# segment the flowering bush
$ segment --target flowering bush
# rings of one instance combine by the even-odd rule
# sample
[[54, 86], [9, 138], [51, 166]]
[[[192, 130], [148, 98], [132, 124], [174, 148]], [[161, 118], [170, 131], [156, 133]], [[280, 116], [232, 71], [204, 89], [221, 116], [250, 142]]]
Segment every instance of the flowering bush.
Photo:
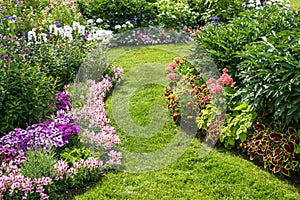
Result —
[[[29, 51], [28, 55], [28, 59], [32, 59], [36, 63], [41, 63], [41, 70], [45, 72], [53, 77], [58, 79], [61, 85], [66, 85], [73, 81], [81, 65], [90, 57], [95, 54], [95, 47], [101, 50], [109, 44], [112, 37], [112, 32], [103, 30], [96, 27], [81, 25], [79, 22], [73, 21], [72, 26], [67, 25], [63, 26], [58, 26], [54, 23], [48, 27], [49, 31], [38, 31], [38, 29], [34, 29], [28, 32]], [[102, 51], [98, 51], [96, 56], [103, 59]]]
[[70, 24], [73, 20], [78, 21], [83, 21], [82, 14], [78, 11], [77, 6], [77, 0], [52, 0], [48, 1], [44, 0], [31, 0], [21, 1], [1, 0], [0, 9], [1, 9], [0, 18], [7, 18], [14, 21], [16, 24], [16, 33], [20, 33], [23, 35], [24, 32], [32, 29], [33, 28], [41, 28], [47, 25], [53, 24], [58, 21], [62, 24]]
[[191, 34], [186, 32], [182, 30], [167, 29], [159, 26], [155, 27], [150, 26], [152, 27], [146, 27], [127, 31], [120, 34], [115, 34], [111, 42], [111, 46], [113, 47], [120, 46], [128, 46], [149, 45], [163, 44], [178, 43], [187, 43], [193, 41]]
[[77, 123], [80, 124], [83, 130], [81, 136], [81, 142], [86, 145], [90, 147], [92, 153], [102, 158], [107, 157], [103, 160], [104, 164], [108, 163], [110, 165], [119, 165], [122, 154], [113, 150], [114, 145], [120, 143], [120, 140], [116, 134], [114, 128], [109, 125], [109, 120], [106, 115], [104, 101], [108, 93], [113, 86], [114, 82], [120, 80], [123, 74], [123, 70], [120, 68], [112, 68], [113, 73], [114, 71], [114, 76], [110, 77], [107, 73], [99, 83], [93, 80], [88, 80], [83, 84], [87, 85], [74, 85], [73, 92], [76, 92], [77, 90], [81, 91], [80, 88], [75, 87], [83, 87], [87, 89], [87, 92], [81, 95], [80, 101], [83, 103], [79, 103], [73, 102], [78, 106], [71, 110], [73, 114]]
[[149, 2], [145, 0], [128, 0], [130, 1], [115, 0], [113, 3], [109, 0], [97, 0], [93, 1], [80, 1], [81, 7], [82, 8], [81, 12], [91, 19], [94, 17], [97, 19], [101, 19], [105, 29], [112, 30], [116, 32], [120, 32], [129, 28], [136, 28], [138, 27], [152, 25], [156, 23], [157, 8], [156, 8], [155, 4]]
[[[235, 103], [232, 99], [236, 90], [235, 87], [235, 83], [228, 73], [228, 69], [224, 68], [221, 75], [218, 79], [210, 78], [205, 82], [204, 79], [205, 75], [188, 61], [186, 57], [181, 60], [178, 56], [169, 65], [166, 69], [168, 73], [167, 78], [171, 79], [170, 86], [166, 88], [165, 94], [168, 98], [169, 103], [168, 107], [171, 112], [174, 121], [178, 123], [182, 120], [181, 109], [192, 108], [197, 113], [196, 117], [191, 116], [187, 116], [187, 120], [196, 122], [202, 135], [209, 133], [214, 133], [209, 135], [219, 136], [220, 142], [224, 143], [225, 148], [232, 148], [241, 141], [244, 142], [249, 131], [251, 130], [253, 122], [256, 116], [253, 111], [253, 107], [249, 106], [246, 102], [242, 103]], [[219, 115], [217, 110], [222, 109], [222, 105], [221, 101], [225, 98], [228, 100], [226, 104], [229, 109], [225, 116], [225, 111], [220, 114]], [[181, 97], [187, 94], [193, 98], [193, 102], [191, 101], [182, 103]], [[221, 127], [220, 131], [218, 127]]]
[[[17, 128], [0, 138], [0, 156], [2, 163], [0, 167], [0, 199], [41, 199], [58, 198], [59, 194], [68, 189], [82, 186], [88, 181], [93, 181], [98, 180], [99, 176], [109, 168], [120, 165], [122, 156], [121, 152], [114, 149], [115, 144], [121, 143], [119, 139], [115, 134], [114, 128], [110, 126], [104, 107], [104, 99], [115, 82], [122, 78], [123, 70], [119, 68], [113, 68], [110, 73], [111, 77], [107, 73], [101, 82], [87, 81], [90, 88], [89, 95], [90, 99], [85, 107], [89, 113], [85, 113], [80, 108], [74, 109], [70, 102], [72, 96], [65, 92], [59, 92], [53, 99], [57, 101], [49, 105], [55, 111], [56, 115], [52, 116], [51, 120], [29, 126], [25, 129]], [[79, 139], [79, 135], [83, 138], [82, 142], [88, 141], [96, 145], [97, 148], [106, 150], [100, 155], [98, 150], [91, 148], [91, 150], [84, 159], [77, 159], [71, 160], [64, 155], [67, 151], [61, 151], [67, 147], [74, 150], [81, 145]], [[84, 121], [83, 117], [91, 122], [95, 122], [89, 127], [80, 127], [74, 123], [74, 118], [77, 122]], [[89, 134], [90, 130], [95, 131], [98, 130], [97, 134]], [[85, 133], [80, 133], [81, 128]], [[54, 155], [48, 150], [53, 150]]]

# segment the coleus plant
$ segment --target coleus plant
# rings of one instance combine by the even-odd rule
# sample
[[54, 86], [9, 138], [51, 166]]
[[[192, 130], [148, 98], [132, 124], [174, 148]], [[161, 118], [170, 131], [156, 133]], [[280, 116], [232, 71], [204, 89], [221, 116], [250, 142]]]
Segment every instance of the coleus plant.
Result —
[[255, 132], [251, 135], [248, 135], [247, 141], [244, 147], [247, 151], [250, 156], [250, 160], [258, 159], [262, 159], [264, 164], [264, 168], [270, 169], [273, 173], [281, 173], [286, 176], [290, 176], [290, 171], [295, 171], [299, 169], [299, 155], [296, 150], [300, 143], [300, 140], [295, 129], [289, 128], [285, 129], [285, 128], [275, 123], [273, 123], [267, 127], [260, 123], [257, 123], [254, 127]]

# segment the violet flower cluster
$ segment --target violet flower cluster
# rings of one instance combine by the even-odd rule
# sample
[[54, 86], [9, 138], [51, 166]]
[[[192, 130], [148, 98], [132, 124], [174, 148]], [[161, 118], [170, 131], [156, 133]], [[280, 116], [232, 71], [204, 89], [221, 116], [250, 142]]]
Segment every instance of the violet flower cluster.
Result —
[[72, 122], [72, 116], [67, 114], [63, 111], [58, 112], [58, 116], [52, 121], [47, 121], [29, 126], [25, 129], [17, 128], [10, 132], [6, 135], [0, 138], [0, 157], [2, 160], [2, 162], [7, 162], [12, 161], [16, 164], [21, 164], [25, 159], [25, 155], [28, 150], [32, 148], [36, 148], [43, 147], [47, 149], [52, 146], [55, 147], [62, 147], [69, 143], [68, 142], [80, 132], [79, 128], [76, 124]]

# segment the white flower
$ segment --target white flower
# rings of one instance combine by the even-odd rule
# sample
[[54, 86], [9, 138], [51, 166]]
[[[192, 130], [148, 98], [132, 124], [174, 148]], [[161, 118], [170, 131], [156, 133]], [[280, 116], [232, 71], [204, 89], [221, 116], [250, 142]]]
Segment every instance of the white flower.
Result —
[[29, 31], [28, 34], [28, 40], [31, 41], [32, 41], [33, 38], [35, 42], [37, 38], [35, 31]]
[[121, 29], [121, 26], [120, 25], [116, 25], [115, 28], [116, 29]]
[[63, 27], [64, 32], [67, 34], [71, 33], [69, 34], [71, 34], [73, 30], [71, 26], [67, 25]]
[[250, 4], [248, 4], [247, 7], [252, 8], [250, 7], [254, 7], [256, 6], [252, 3]]
[[93, 19], [89, 19], [88, 21], [87, 19], [87, 25], [92, 25], [94, 23]]
[[84, 35], [85, 33], [85, 26], [80, 25], [78, 28], [78, 33]]
[[123, 23], [122, 28], [126, 28], [127, 26], [128, 25], [124, 24]]
[[79, 22], [73, 21], [72, 26], [73, 29], [75, 29], [79, 27], [80, 26], [81, 26]]
[[56, 25], [54, 24], [52, 25], [50, 25], [49, 28], [49, 32], [52, 33], [53, 33], [53, 32], [56, 27]]
[[176, 19], [176, 16], [174, 15], [172, 15], [171, 18]]
[[43, 42], [47, 42], [47, 35], [45, 33], [41, 33], [40, 35], [39, 33], [39, 40], [42, 40]]
[[100, 18], [99, 18], [95, 21], [98, 23], [102, 23], [104, 21]]

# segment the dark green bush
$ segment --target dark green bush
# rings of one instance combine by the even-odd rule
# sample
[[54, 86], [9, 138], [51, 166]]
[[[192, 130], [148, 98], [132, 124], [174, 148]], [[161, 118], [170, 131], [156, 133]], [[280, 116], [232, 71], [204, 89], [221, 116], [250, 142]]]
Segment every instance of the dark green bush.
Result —
[[[235, 18], [230, 25], [221, 27], [220, 28], [210, 27], [200, 32], [196, 40], [203, 48], [207, 49], [217, 66], [220, 70], [226, 67], [228, 68], [230, 72], [237, 72], [237, 65], [244, 60], [240, 57], [236, 57], [237, 53], [244, 50], [246, 46], [256, 41], [261, 41], [261, 37], [271, 35], [275, 32], [278, 32], [284, 30], [292, 30], [300, 25], [300, 16], [299, 11], [290, 10], [286, 8], [275, 6], [265, 6], [263, 9], [257, 10], [256, 9], [240, 13], [239, 17]], [[239, 84], [240, 81], [236, 75], [232, 74], [234, 80]]]
[[0, 120], [0, 135], [4, 135], [11, 130], [18, 127], [25, 128], [29, 125], [40, 122], [53, 111], [47, 106], [52, 97], [55, 93], [56, 85], [56, 81], [51, 77], [40, 71], [39, 66], [31, 64], [27, 62], [23, 63], [16, 55], [6, 60], [0, 60], [0, 111], [1, 115]]
[[153, 19], [154, 21], [157, 14], [157, 9], [154, 4], [149, 2], [145, 0], [94, 0], [87, 2], [83, 0], [79, 2], [81, 8], [81, 12], [89, 19], [98, 18], [102, 19], [104, 24], [106, 22], [108, 26], [106, 28], [110, 30], [115, 30], [115, 25], [123, 25], [129, 20], [137, 27], [143, 26], [147, 26]]
[[66, 42], [58, 40], [57, 42], [53, 42], [43, 43], [36, 45], [32, 45], [30, 48], [30, 54], [27, 56], [35, 63], [40, 65], [40, 70], [44, 72], [49, 76], [51, 76], [55, 79], [57, 79], [61, 90], [65, 84], [66, 85], [73, 81], [74, 81], [76, 75], [83, 61], [84, 53], [84, 45], [83, 41], [75, 40], [71, 42]]
[[246, 60], [238, 65], [238, 76], [242, 81], [245, 98], [254, 103], [260, 110], [264, 109], [267, 110], [273, 114], [275, 118], [283, 122], [296, 128], [299, 128], [300, 112], [300, 90], [299, 92], [300, 84], [300, 45], [299, 47], [300, 35], [299, 30], [295, 29], [294, 31], [285, 31], [277, 33], [273, 32], [273, 35], [268, 37], [264, 37], [262, 41], [254, 43], [246, 47], [245, 51], [239, 54], [240, 57]]
[[241, 12], [243, 11], [243, 5], [244, 1], [242, 0], [192, 0], [188, 0], [188, 3], [192, 11], [193, 11], [200, 14], [199, 15], [196, 20], [198, 25], [204, 25], [210, 18], [215, 16], [220, 18], [220, 21], [225, 22], [227, 22], [237, 15]]

